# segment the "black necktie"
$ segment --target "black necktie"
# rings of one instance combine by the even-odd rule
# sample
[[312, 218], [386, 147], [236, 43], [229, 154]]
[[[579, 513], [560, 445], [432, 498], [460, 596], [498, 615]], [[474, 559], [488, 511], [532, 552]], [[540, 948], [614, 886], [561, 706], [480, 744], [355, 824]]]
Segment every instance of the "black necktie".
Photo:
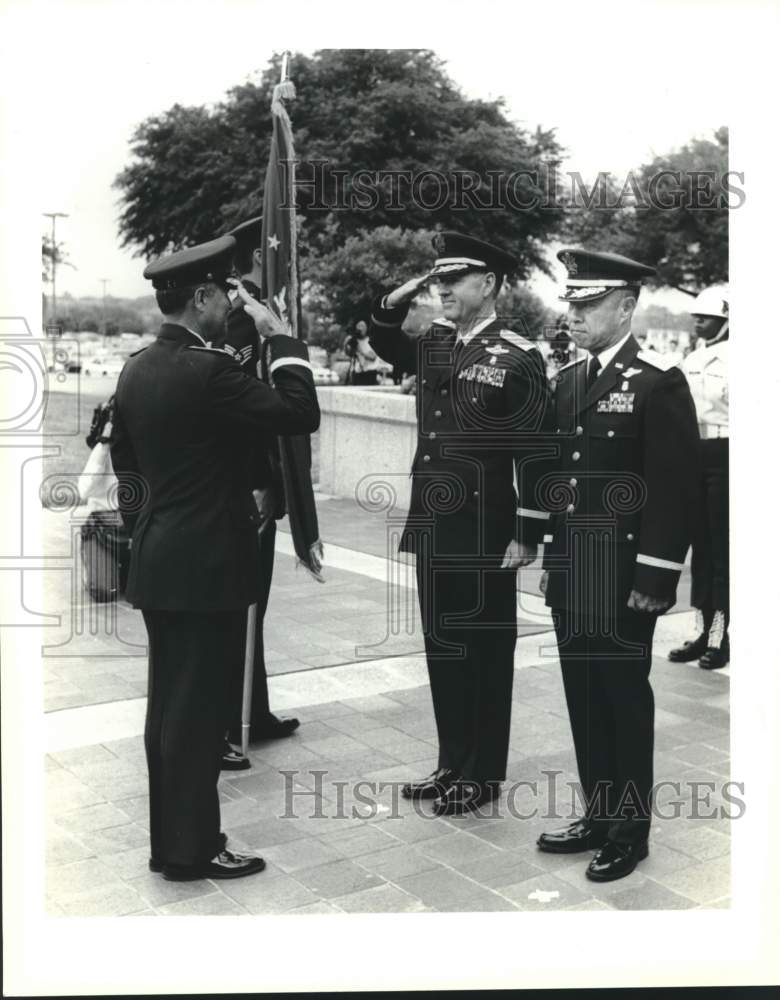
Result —
[[592, 356], [589, 362], [587, 377], [587, 388], [590, 389], [594, 383], [601, 369], [601, 364], [597, 356]]

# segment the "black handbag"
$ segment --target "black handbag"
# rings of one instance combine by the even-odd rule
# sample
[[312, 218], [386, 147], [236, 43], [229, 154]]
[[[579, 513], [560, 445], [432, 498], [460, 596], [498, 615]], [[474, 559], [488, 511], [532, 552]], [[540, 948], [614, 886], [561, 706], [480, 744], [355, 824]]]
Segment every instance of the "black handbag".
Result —
[[107, 603], [115, 601], [123, 594], [126, 586], [130, 555], [130, 541], [118, 511], [95, 511], [90, 514], [80, 530], [83, 583], [92, 600], [97, 603]]

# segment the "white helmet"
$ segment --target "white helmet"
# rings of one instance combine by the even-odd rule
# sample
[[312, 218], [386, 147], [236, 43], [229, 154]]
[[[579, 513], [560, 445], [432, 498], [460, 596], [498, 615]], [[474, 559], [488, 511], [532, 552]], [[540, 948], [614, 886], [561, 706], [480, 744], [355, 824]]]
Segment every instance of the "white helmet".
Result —
[[689, 312], [694, 315], [712, 316], [727, 319], [729, 314], [729, 285], [715, 285], [702, 290], [696, 297], [689, 308]]

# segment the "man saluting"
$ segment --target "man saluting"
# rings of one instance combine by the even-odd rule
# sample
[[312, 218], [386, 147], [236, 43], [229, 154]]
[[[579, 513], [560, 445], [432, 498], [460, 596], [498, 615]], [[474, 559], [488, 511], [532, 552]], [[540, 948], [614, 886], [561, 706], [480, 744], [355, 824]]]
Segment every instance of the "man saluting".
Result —
[[[465, 814], [496, 798], [506, 774], [516, 629], [516, 569], [533, 561], [548, 516], [533, 502], [536, 473], [535, 435], [542, 425], [549, 397], [542, 358], [531, 342], [506, 328], [496, 318], [496, 298], [506, 274], [517, 266], [513, 257], [497, 247], [458, 233], [440, 233], [433, 242], [438, 255], [431, 273], [411, 281], [376, 300], [371, 321], [371, 344], [382, 358], [417, 376], [418, 445], [412, 468], [412, 498], [400, 548], [417, 553], [417, 584], [439, 747], [438, 768], [429, 778], [403, 786], [406, 798], [431, 798], [437, 815]], [[439, 287], [444, 314], [422, 338], [414, 339], [401, 330], [411, 300], [432, 277]], [[514, 478], [518, 480], [521, 501], [515, 493]]]
[[120, 485], [120, 505], [133, 539], [126, 597], [143, 615], [149, 638], [149, 686], [145, 736], [150, 798], [151, 869], [173, 880], [234, 878], [263, 870], [263, 859], [229, 852], [221, 830], [217, 787], [232, 671], [241, 667], [247, 607], [256, 599], [259, 559], [256, 537], [256, 508], [245, 473], [245, 455], [259, 434], [311, 433], [319, 426], [319, 411], [305, 344], [287, 335], [281, 320], [239, 288], [260, 333], [270, 338], [270, 363], [275, 389], [244, 373], [228, 354], [208, 345], [221, 336], [230, 305], [228, 293], [235, 239], [229, 236], [173, 254], [149, 265], [143, 274], [153, 282], [159, 307], [165, 318], [156, 342], [128, 360], [117, 386], [112, 459]]
[[545, 548], [542, 588], [553, 615], [580, 780], [587, 803], [586, 817], [564, 829], [542, 834], [537, 844], [542, 851], [562, 853], [599, 849], [585, 872], [591, 880], [605, 881], [627, 876], [647, 854], [653, 772], [654, 700], [649, 678], [653, 635], [657, 617], [674, 605], [677, 584], [692, 534], [696, 505], [698, 437], [694, 408], [686, 380], [671, 359], [641, 348], [630, 329], [642, 281], [655, 270], [619, 255], [566, 249], [558, 255], [569, 271], [563, 300], [568, 302], [570, 337], [589, 355], [561, 369], [555, 394], [555, 436], [558, 454], [542, 492], [556, 503]]

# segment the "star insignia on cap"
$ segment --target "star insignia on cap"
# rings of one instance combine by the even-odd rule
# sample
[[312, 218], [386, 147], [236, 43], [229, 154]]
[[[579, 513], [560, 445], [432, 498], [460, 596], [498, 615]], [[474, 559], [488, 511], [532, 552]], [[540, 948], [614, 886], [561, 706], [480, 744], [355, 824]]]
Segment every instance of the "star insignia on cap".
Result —
[[572, 254], [568, 252], [566, 252], [561, 255], [561, 261], [567, 269], [568, 275], [571, 277], [575, 276], [578, 272], [578, 268], [576, 260]]
[[276, 234], [274, 234], [266, 239], [268, 240], [269, 247], [275, 251], [277, 250], [280, 244], [280, 240], [277, 238]]

